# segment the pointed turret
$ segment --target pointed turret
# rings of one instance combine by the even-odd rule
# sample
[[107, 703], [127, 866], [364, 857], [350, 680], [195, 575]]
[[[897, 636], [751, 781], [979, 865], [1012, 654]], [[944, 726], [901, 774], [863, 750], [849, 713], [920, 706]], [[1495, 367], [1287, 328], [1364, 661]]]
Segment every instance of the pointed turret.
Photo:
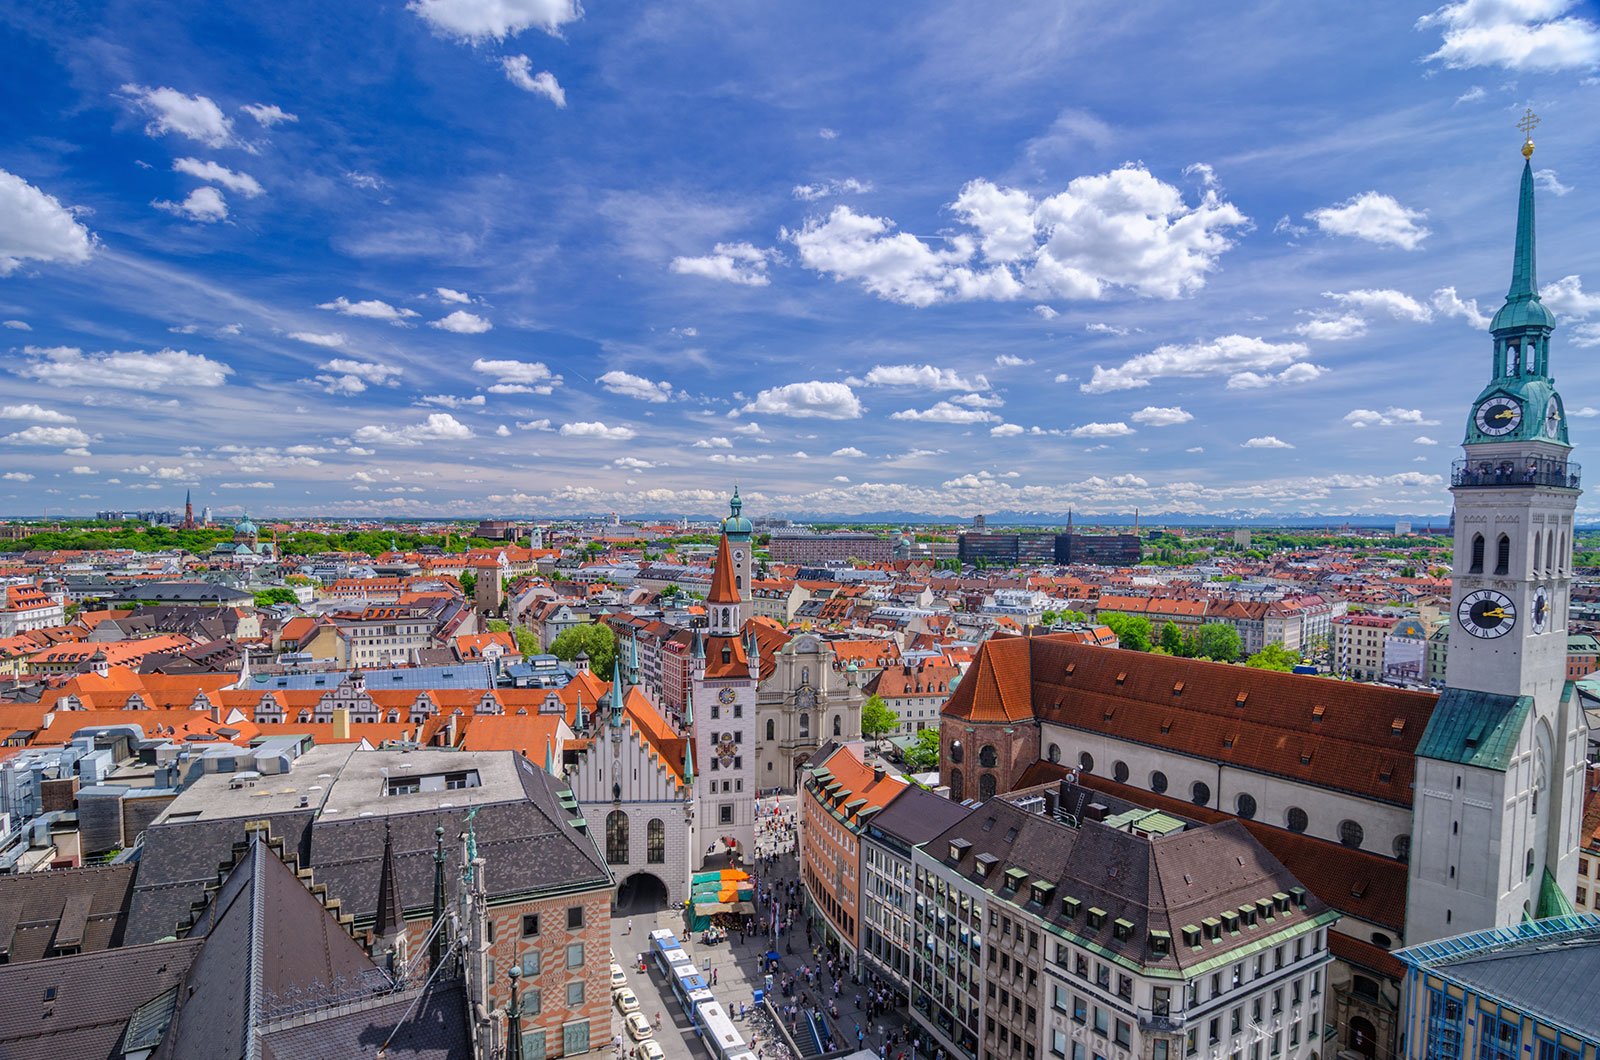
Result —
[[1536, 269], [1536, 235], [1534, 181], [1530, 160], [1525, 161], [1521, 180], [1511, 282], [1504, 304], [1494, 317], [1490, 330], [1496, 333], [1509, 329], [1533, 327], [1550, 328], [1554, 326], [1554, 316], [1542, 304], [1537, 290]]
[[740, 597], [734, 581], [734, 565], [731, 557], [728, 537], [724, 534], [720, 539], [709, 593], [707, 597], [707, 604], [736, 603], [740, 602]]
[[401, 900], [391, 832], [386, 822], [382, 858], [380, 869], [378, 902], [373, 945], [374, 957], [389, 951], [394, 951], [394, 962], [390, 967], [396, 971], [404, 956], [399, 947], [405, 931], [403, 906]]

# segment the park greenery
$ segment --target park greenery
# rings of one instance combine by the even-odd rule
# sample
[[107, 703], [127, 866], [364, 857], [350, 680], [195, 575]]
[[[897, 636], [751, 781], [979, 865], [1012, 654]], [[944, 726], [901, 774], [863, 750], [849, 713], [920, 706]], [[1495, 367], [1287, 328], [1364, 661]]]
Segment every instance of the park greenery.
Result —
[[261, 608], [281, 604], [293, 605], [298, 603], [298, 598], [293, 589], [285, 587], [276, 587], [255, 592], [255, 606]]
[[1245, 660], [1245, 665], [1257, 668], [1286, 672], [1290, 671], [1296, 666], [1302, 664], [1303, 660], [1299, 654], [1279, 644], [1267, 644], [1259, 651]]
[[938, 727], [922, 729], [916, 734], [914, 744], [904, 753], [904, 762], [908, 769], [914, 772], [928, 772], [939, 768], [940, 740]]
[[611, 628], [601, 623], [585, 623], [563, 630], [550, 644], [550, 653], [564, 661], [573, 661], [580, 652], [587, 653], [591, 670], [603, 678], [610, 678], [616, 649], [615, 638]]
[[877, 741], [895, 729], [899, 723], [899, 716], [892, 711], [878, 694], [874, 693], [863, 704], [861, 717], [862, 736]]

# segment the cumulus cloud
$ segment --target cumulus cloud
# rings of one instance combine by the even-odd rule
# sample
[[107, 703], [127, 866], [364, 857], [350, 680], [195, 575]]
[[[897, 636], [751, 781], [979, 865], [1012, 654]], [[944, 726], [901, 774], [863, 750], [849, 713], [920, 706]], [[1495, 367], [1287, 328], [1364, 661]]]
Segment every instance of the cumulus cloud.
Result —
[[341, 333], [317, 333], [301, 331], [287, 333], [289, 338], [308, 344], [332, 348], [342, 347], [346, 341], [346, 336]]
[[484, 395], [478, 394], [467, 397], [443, 394], [421, 396], [418, 402], [447, 408], [480, 407], [487, 403]]
[[558, 37], [562, 26], [581, 17], [581, 7], [578, 0], [412, 0], [406, 8], [419, 16], [438, 34], [474, 44], [514, 37], [529, 28], [537, 28]]
[[469, 304], [473, 301], [471, 296], [463, 292], [444, 287], [436, 287], [435, 292], [439, 299], [448, 303]]
[[627, 456], [615, 458], [612, 462], [612, 466], [632, 470], [645, 470], [657, 467], [657, 463], [634, 457]]
[[1365, 335], [1367, 328], [1367, 321], [1358, 314], [1348, 313], [1335, 316], [1322, 316], [1297, 324], [1294, 328], [1295, 333], [1316, 341], [1339, 341], [1357, 338]]
[[1310, 352], [1303, 343], [1274, 343], [1260, 339], [1235, 334], [1220, 337], [1210, 342], [1185, 345], [1163, 345], [1148, 353], [1137, 356], [1110, 370], [1096, 364], [1091, 380], [1079, 386], [1084, 393], [1099, 393], [1148, 386], [1152, 380], [1166, 378], [1196, 378], [1214, 376], [1237, 377], [1243, 373], [1256, 373], [1304, 363], [1298, 360]]
[[1193, 415], [1179, 406], [1167, 407], [1146, 406], [1145, 408], [1132, 414], [1130, 418], [1136, 422], [1153, 427], [1161, 427], [1181, 424], [1193, 420]]
[[1421, 411], [1416, 409], [1405, 409], [1391, 406], [1381, 412], [1368, 409], [1353, 409], [1342, 418], [1347, 423], [1356, 428], [1364, 428], [1374, 426], [1394, 426], [1398, 425], [1421, 426], [1438, 425], [1438, 420], [1427, 419]]
[[208, 388], [222, 386], [233, 371], [229, 366], [201, 355], [168, 348], [152, 353], [141, 351], [114, 351], [85, 354], [77, 347], [28, 347], [23, 352], [30, 360], [12, 369], [17, 374], [36, 379], [49, 385], [64, 388], [105, 387], [135, 390], [155, 390], [170, 386], [184, 388], [197, 387]]
[[553, 431], [551, 422], [547, 417], [529, 421], [516, 421], [516, 427], [520, 430]]
[[649, 402], [658, 403], [670, 400], [672, 389], [671, 383], [664, 381], [657, 382], [619, 370], [611, 370], [600, 376], [597, 381], [609, 392]]
[[1258, 389], [1279, 385], [1289, 385], [1312, 381], [1326, 372], [1326, 368], [1306, 362], [1298, 362], [1277, 373], [1259, 373], [1251, 371], [1241, 372], [1230, 377], [1226, 385], [1228, 389], [1238, 390], [1247, 389]]
[[891, 419], [900, 420], [954, 424], [968, 424], [992, 422], [1000, 418], [993, 413], [979, 409], [965, 408], [948, 401], [940, 401], [926, 410], [908, 409], [896, 412], [891, 415]]
[[80, 429], [73, 427], [35, 425], [13, 433], [0, 437], [0, 441], [7, 444], [57, 448], [83, 448], [90, 443], [90, 436]]
[[95, 474], [94, 469], [86, 465], [74, 465], [69, 470], [71, 474], [78, 475], [84, 475]]
[[1429, 446], [1435, 446], [1439, 444], [1436, 440], [1424, 435], [1420, 435], [1413, 439], [1414, 444]]
[[332, 301], [319, 304], [318, 308], [334, 311], [349, 316], [380, 320], [402, 327], [408, 319], [419, 316], [418, 312], [409, 308], [397, 307], [378, 299], [374, 299], [352, 302], [341, 296]]
[[9, 419], [19, 419], [33, 422], [44, 423], [66, 424], [76, 422], [76, 417], [32, 403], [17, 404], [0, 407], [0, 418]]
[[1046, 320], [1052, 320], [1058, 317], [1059, 313], [1049, 305], [1040, 304], [1033, 307], [1033, 312]]
[[864, 385], [910, 387], [933, 390], [950, 390], [973, 391], [988, 389], [989, 383], [981, 373], [966, 378], [954, 370], [925, 364], [921, 365], [877, 365], [870, 369], [861, 381]]
[[77, 221], [73, 213], [56, 199], [11, 173], [0, 168], [0, 276], [10, 275], [26, 261], [82, 264], [88, 260], [96, 242], [88, 229]]
[[493, 325], [486, 319], [465, 310], [457, 310], [438, 320], [430, 322], [430, 326], [460, 334], [480, 334], [491, 330]]
[[1252, 448], [1291, 449], [1295, 446], [1271, 435], [1251, 438], [1242, 444], [1242, 447]]
[[173, 169], [212, 183], [221, 185], [248, 198], [262, 195], [264, 188], [249, 174], [228, 169], [213, 161], [203, 161], [189, 157], [174, 160]]
[[1600, 27], [1590, 20], [1566, 13], [1576, 6], [1575, 0], [1461, 0], [1441, 7], [1416, 21], [1417, 30], [1438, 29], [1443, 35], [1440, 48], [1425, 58], [1456, 68], [1496, 66], [1515, 71], [1542, 72], [1591, 69], [1600, 64]]
[[599, 421], [580, 421], [563, 424], [558, 433], [565, 436], [596, 438], [609, 441], [624, 441], [636, 437], [637, 431], [624, 425], [609, 426]]
[[368, 384], [396, 386], [402, 371], [393, 366], [375, 362], [367, 362], [344, 358], [335, 358], [322, 365], [323, 373], [314, 377], [314, 381], [320, 384], [329, 394], [350, 395], [365, 392]]
[[1479, 310], [1476, 299], [1461, 300], [1453, 286], [1436, 289], [1432, 297], [1432, 305], [1436, 312], [1447, 317], [1458, 316], [1464, 318], [1476, 331], [1487, 328], [1491, 319]]
[[892, 220], [857, 213], [842, 205], [785, 236], [797, 246], [802, 265], [842, 281], [854, 281], [885, 300], [918, 306], [953, 300], [1007, 300], [1027, 296], [1099, 299], [1118, 287], [1153, 297], [1178, 298], [1198, 290], [1222, 253], [1232, 245], [1227, 231], [1249, 225], [1243, 213], [1208, 187], [1197, 205], [1189, 205], [1178, 188], [1160, 181], [1141, 166], [1130, 165], [1105, 174], [1076, 178], [1062, 192], [1042, 199], [980, 179], [967, 183], [949, 208], [970, 230], [946, 238], [941, 249], [896, 228]]
[[554, 387], [562, 383], [562, 377], [553, 373], [543, 362], [528, 362], [506, 359], [490, 359], [478, 358], [472, 364], [472, 370], [497, 380], [488, 389], [489, 393], [498, 394], [531, 393], [542, 395], [549, 395]]
[[990, 428], [990, 435], [993, 437], [1012, 437], [1024, 433], [1024, 428], [1019, 425], [1008, 423], [1002, 423]]
[[32, 329], [30, 325], [23, 320], [9, 319], [0, 322], [0, 326], [8, 329], [24, 331], [31, 331]]
[[722, 449], [731, 449], [733, 442], [726, 436], [710, 436], [696, 440], [691, 447], [695, 448]]
[[129, 82], [121, 87], [122, 96], [137, 109], [151, 116], [145, 131], [152, 136], [161, 136], [170, 133], [177, 133], [215, 148], [226, 145], [232, 138], [232, 122], [212, 99], [199, 95], [186, 95], [170, 87], [150, 88]]
[[1371, 313], [1381, 313], [1399, 321], [1424, 323], [1432, 321], [1433, 313], [1429, 307], [1401, 292], [1391, 289], [1358, 289], [1344, 292], [1323, 292], [1323, 296], [1350, 308]]
[[448, 413], [432, 413], [419, 423], [396, 428], [374, 425], [364, 426], [351, 433], [351, 439], [358, 443], [385, 444], [412, 447], [428, 442], [465, 440], [474, 436], [472, 430]]
[[1118, 437], [1134, 434], [1135, 430], [1122, 422], [1092, 422], [1072, 429], [1070, 433], [1072, 437], [1091, 438]]
[[225, 220], [228, 215], [226, 200], [220, 191], [213, 187], [205, 186], [194, 190], [184, 199], [178, 202], [159, 200], [152, 201], [151, 205], [158, 209], [202, 223], [215, 223]]
[[1036, 363], [1031, 359], [1026, 359], [1015, 355], [1007, 354], [1003, 354], [995, 356], [995, 364], [1000, 367], [1019, 367], [1030, 366]]
[[1541, 301], [1550, 309], [1562, 316], [1581, 319], [1600, 311], [1600, 293], [1584, 293], [1579, 275], [1569, 275], [1553, 283], [1546, 284], [1540, 292]]
[[804, 201], [814, 201], [818, 199], [846, 194], [860, 194], [869, 192], [873, 189], [870, 183], [859, 181], [854, 178], [847, 178], [840, 180], [828, 180], [813, 184], [797, 185], [792, 190], [793, 198]]
[[712, 254], [696, 257], [679, 256], [673, 259], [669, 268], [675, 273], [704, 277], [749, 286], [765, 286], [769, 284], [768, 265], [776, 256], [774, 250], [758, 248], [747, 242], [715, 244]]
[[254, 103], [240, 106], [239, 110], [250, 116], [260, 125], [268, 128], [283, 123], [295, 123], [299, 120], [297, 115], [285, 111], [275, 104]]
[[35, 477], [33, 474], [21, 472], [5, 472], [0, 478], [7, 481], [26, 482], [32, 481]]
[[1395, 245], [1407, 250], [1415, 249], [1431, 232], [1419, 223], [1427, 212], [1408, 209], [1392, 197], [1372, 190], [1335, 205], [1312, 211], [1305, 216], [1325, 232], [1356, 238], [1382, 245]]
[[835, 457], [852, 458], [866, 458], [868, 454], [853, 446], [848, 446], [833, 451], [830, 455]]
[[524, 91], [546, 97], [559, 108], [565, 108], [566, 104], [565, 92], [553, 74], [548, 71], [542, 71], [537, 74], [531, 74], [531, 61], [525, 54], [503, 57], [501, 63], [506, 78], [513, 84]]
[[219, 483], [219, 488], [234, 489], [269, 490], [276, 488], [275, 483], [271, 481], [255, 480], [257, 481], [228, 481]]
[[808, 381], [792, 383], [760, 391], [755, 400], [744, 406], [743, 411], [764, 414], [780, 415], [798, 418], [817, 418], [839, 420], [860, 418], [863, 407], [849, 386], [840, 382]]
[[1125, 336], [1130, 333], [1130, 328], [1123, 326], [1118, 326], [1100, 322], [1092, 322], [1085, 325], [1085, 331], [1089, 333], [1106, 334], [1118, 336]]

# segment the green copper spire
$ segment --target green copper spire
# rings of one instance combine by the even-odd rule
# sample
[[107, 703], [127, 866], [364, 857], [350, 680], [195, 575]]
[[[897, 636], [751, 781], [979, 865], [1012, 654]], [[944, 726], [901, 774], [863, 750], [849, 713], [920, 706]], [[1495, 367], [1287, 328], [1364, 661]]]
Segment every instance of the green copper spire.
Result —
[[[1494, 317], [1490, 330], [1497, 333], [1506, 329], [1535, 327], [1548, 329], [1554, 326], [1553, 316], [1540, 302], [1536, 278], [1536, 235], [1534, 182], [1530, 156], [1525, 162], [1521, 181], [1511, 283], [1504, 304]], [[1531, 156], [1531, 141], [1523, 147], [1525, 155]]]

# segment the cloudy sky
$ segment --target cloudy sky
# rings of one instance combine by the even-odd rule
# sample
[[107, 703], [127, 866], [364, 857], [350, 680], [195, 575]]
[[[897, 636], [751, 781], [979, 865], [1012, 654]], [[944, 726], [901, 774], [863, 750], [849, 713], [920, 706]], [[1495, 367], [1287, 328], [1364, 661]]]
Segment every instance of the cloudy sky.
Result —
[[0, 8], [0, 513], [181, 505], [184, 488], [222, 512], [434, 515], [594, 511], [713, 512], [737, 479], [752, 512], [1109, 513], [1447, 513], [1443, 479], [1490, 361], [1485, 325], [1508, 285], [1523, 109], [1539, 112], [1540, 280], [1560, 323], [1552, 358], [1582, 456], [1600, 429], [1600, 30], [1591, 7], [1566, 0], [1223, 4], [1093, 2], [868, 4], [494, 0], [276, 4], [36, 3]]

